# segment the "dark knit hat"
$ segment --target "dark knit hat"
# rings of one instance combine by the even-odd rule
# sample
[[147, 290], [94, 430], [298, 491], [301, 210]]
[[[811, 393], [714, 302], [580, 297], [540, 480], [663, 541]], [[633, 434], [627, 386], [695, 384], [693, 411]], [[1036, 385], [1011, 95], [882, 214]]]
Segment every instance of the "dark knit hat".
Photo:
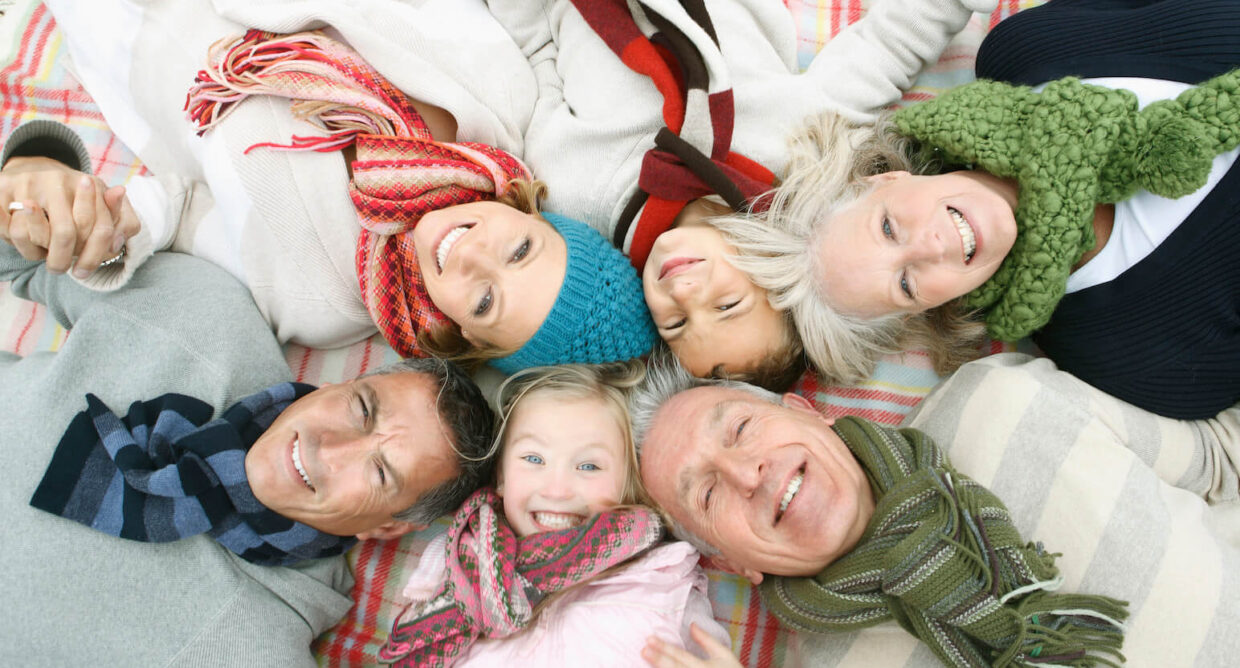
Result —
[[566, 243], [567, 252], [566, 271], [559, 294], [546, 319], [532, 338], [513, 354], [489, 361], [490, 365], [509, 375], [527, 367], [572, 363], [601, 363], [627, 360], [644, 355], [652, 349], [658, 337], [645, 302], [640, 278], [626, 257], [598, 232], [583, 223], [560, 215], [545, 213], [544, 217], [555, 227]]

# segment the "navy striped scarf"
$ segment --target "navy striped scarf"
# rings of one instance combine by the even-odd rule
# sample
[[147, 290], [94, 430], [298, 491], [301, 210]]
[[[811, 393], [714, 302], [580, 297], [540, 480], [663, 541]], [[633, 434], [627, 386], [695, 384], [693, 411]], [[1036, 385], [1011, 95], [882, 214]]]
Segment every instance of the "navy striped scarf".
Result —
[[245, 456], [251, 446], [292, 402], [316, 389], [310, 385], [285, 382], [243, 399], [212, 421], [213, 408], [201, 400], [178, 394], [166, 394], [154, 400], [134, 402], [122, 419], [93, 395], [87, 394], [87, 409], [73, 418], [30, 502], [33, 507], [70, 519], [113, 536], [143, 542], [170, 542], [204, 533], [249, 562], [264, 565], [290, 565], [304, 560], [339, 555], [353, 545], [354, 538], [333, 536], [275, 513], [258, 502], [245, 476]]

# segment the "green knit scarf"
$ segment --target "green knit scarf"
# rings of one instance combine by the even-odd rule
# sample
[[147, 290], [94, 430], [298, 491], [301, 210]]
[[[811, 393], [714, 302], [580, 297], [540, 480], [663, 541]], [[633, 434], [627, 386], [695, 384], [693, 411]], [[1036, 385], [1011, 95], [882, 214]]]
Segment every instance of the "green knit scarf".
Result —
[[772, 613], [794, 628], [815, 632], [854, 631], [892, 619], [928, 645], [946, 665], [975, 667], [1045, 664], [1079, 666], [1112, 665], [1122, 661], [1122, 620], [1127, 617], [1126, 603], [1102, 596], [1053, 592], [1060, 582], [1053, 555], [1022, 539], [1002, 502], [981, 485], [954, 470], [943, 453], [925, 434], [913, 429], [891, 429], [852, 417], [838, 420], [833, 428], [864, 467], [876, 496], [876, 511], [857, 546], [814, 577], [768, 577], [759, 588]]
[[964, 164], [1019, 183], [1020, 192], [1015, 216], [1019, 230], [1014, 246], [994, 276], [966, 297], [967, 306], [987, 310], [985, 317], [990, 335], [1001, 340], [1018, 340], [1045, 325], [1063, 295], [1071, 267], [1096, 244], [1092, 224], [1096, 204], [1123, 201], [1139, 189], [1176, 199], [1204, 186], [1214, 156], [1240, 144], [1240, 70], [1234, 70], [1181, 93], [1176, 99], [1159, 101], [1139, 111], [1134, 93], [1084, 84], [1072, 77], [1048, 83], [1042, 92], [991, 81], [978, 81], [951, 90], [936, 99], [909, 107], [894, 114], [898, 130], [935, 152], [948, 164]]

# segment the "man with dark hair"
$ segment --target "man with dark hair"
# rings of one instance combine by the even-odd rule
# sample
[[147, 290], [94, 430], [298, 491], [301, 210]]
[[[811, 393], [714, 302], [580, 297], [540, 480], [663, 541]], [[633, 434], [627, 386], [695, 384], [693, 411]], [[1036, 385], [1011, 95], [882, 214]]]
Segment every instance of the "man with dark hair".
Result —
[[[59, 351], [0, 355], [0, 450], [4, 458], [0, 505], [6, 518], [0, 531], [0, 569], [8, 583], [0, 592], [0, 645], [6, 658], [28, 665], [69, 665], [86, 661], [103, 665], [313, 665], [309, 642], [348, 612], [351, 578], [343, 557], [303, 559], [341, 553], [357, 537], [396, 537], [456, 507], [488, 472], [493, 416], [478, 389], [455, 365], [435, 360], [406, 360], [350, 381], [316, 388], [294, 382], [281, 350], [244, 287], [222, 270], [202, 260], [174, 253], [156, 254], [122, 291], [95, 293], [0, 244], [0, 278], [15, 296], [43, 303], [71, 333]], [[89, 628], [90, 642], [63, 636], [70, 626]]]

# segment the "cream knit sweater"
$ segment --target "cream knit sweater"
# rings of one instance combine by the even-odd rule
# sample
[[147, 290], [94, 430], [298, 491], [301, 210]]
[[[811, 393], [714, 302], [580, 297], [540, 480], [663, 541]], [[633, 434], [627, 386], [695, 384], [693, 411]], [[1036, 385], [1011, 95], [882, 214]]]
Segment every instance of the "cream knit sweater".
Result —
[[110, 289], [123, 284], [152, 251], [169, 248], [204, 257], [228, 269], [247, 285], [280, 341], [324, 348], [346, 345], [376, 332], [360, 295], [354, 262], [359, 225], [347, 191], [348, 175], [341, 154], [245, 150], [256, 142], [287, 142], [293, 135], [324, 134], [320, 128], [292, 117], [287, 99], [259, 98], [243, 101], [221, 126], [199, 138], [182, 111], [187, 91], [214, 40], [241, 34], [248, 26], [283, 33], [327, 26], [409, 96], [446, 108], [457, 119], [459, 140], [489, 143], [518, 155], [536, 92], [532, 71], [513, 42], [487, 12], [481, 0], [415, 3], [392, 0], [216, 0], [212, 2], [48, 1], [65, 37], [77, 76], [99, 104], [112, 130], [135, 151], [154, 176], [130, 180], [128, 194], [144, 225], [141, 233], [129, 242], [125, 271], [91, 279], [92, 287]]

